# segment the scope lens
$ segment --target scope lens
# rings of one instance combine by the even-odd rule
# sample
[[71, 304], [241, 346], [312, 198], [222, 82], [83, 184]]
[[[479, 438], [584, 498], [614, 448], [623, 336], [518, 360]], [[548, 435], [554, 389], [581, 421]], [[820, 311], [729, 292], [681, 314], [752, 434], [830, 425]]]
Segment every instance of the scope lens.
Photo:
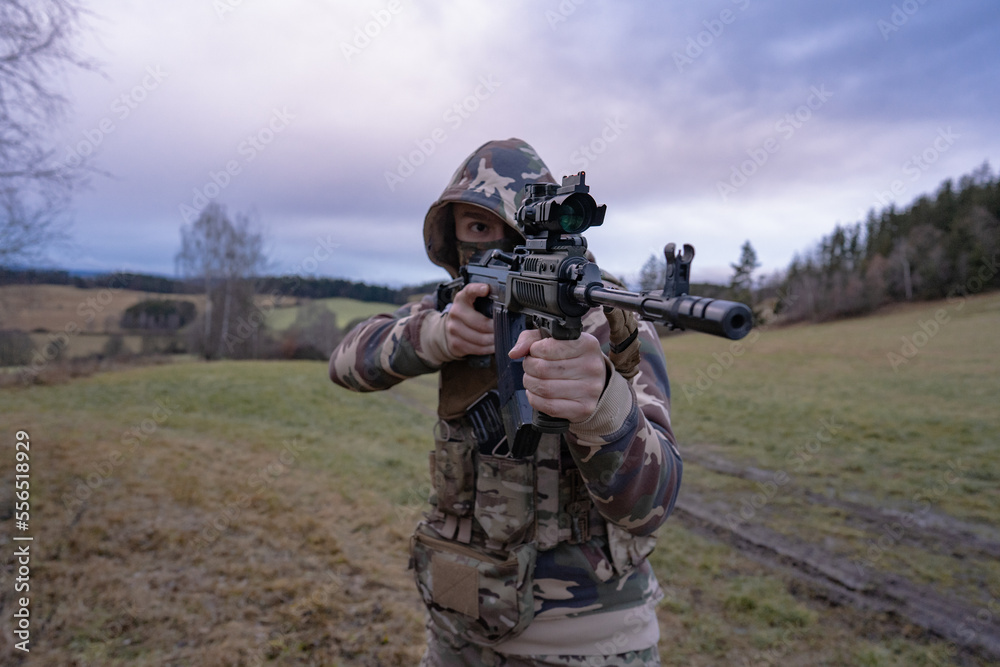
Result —
[[589, 227], [590, 217], [590, 212], [584, 201], [577, 197], [569, 197], [560, 205], [559, 214], [559, 225], [564, 232], [572, 234], [580, 233], [584, 231]]

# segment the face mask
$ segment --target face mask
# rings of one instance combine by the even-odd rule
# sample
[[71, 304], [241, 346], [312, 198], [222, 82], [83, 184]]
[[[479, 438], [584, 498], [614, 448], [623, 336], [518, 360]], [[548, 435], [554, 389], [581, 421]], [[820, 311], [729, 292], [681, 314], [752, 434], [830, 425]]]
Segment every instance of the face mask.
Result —
[[486, 242], [457, 242], [457, 248], [460, 265], [465, 266], [483, 253], [492, 249], [497, 249], [509, 253], [513, 251], [516, 245], [515, 240], [508, 238]]

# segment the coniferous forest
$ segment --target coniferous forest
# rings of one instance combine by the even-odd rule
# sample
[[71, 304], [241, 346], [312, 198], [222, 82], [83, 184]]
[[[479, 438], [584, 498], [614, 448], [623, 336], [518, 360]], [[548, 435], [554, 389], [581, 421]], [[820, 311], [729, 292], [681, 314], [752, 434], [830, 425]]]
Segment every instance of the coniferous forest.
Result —
[[825, 320], [847, 316], [861, 315], [893, 302], [928, 300], [1000, 289], [1000, 175], [993, 174], [987, 162], [977, 169], [954, 182], [950, 179], [943, 182], [933, 195], [923, 195], [901, 211], [892, 204], [880, 211], [870, 210], [866, 220], [849, 225], [838, 225], [811, 250], [795, 257], [785, 273], [769, 281], [763, 290], [779, 297], [777, 309], [788, 320]]

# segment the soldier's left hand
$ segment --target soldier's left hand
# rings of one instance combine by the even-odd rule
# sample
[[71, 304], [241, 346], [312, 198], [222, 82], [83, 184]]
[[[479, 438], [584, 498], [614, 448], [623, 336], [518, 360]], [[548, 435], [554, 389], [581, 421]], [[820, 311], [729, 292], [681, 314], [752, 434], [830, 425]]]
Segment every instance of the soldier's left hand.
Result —
[[571, 422], [583, 422], [594, 413], [607, 381], [607, 366], [598, 341], [593, 335], [584, 332], [577, 340], [559, 340], [552, 338], [543, 338], [539, 330], [527, 330], [522, 332], [509, 354], [511, 359], [523, 358], [524, 386], [528, 393], [528, 399], [532, 407], [553, 417], [565, 418]]

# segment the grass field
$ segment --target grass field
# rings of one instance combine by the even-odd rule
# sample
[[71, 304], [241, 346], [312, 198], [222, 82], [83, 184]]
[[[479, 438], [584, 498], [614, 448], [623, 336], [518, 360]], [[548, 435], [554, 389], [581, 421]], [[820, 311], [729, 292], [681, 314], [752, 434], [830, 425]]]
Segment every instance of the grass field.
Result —
[[321, 306], [336, 314], [338, 326], [345, 327], [352, 321], [359, 318], [367, 318], [377, 314], [395, 311], [399, 306], [391, 304], [372, 302], [364, 302], [343, 298], [329, 298], [325, 299], [303, 300], [299, 305], [293, 300], [288, 300], [288, 304], [276, 308], [270, 312], [267, 322], [269, 328], [275, 331], [283, 331], [289, 328], [295, 321], [305, 302]]
[[[62, 384], [0, 390], [0, 424], [5, 444], [22, 428], [31, 438], [31, 656], [26, 665], [414, 665], [422, 650], [422, 613], [406, 564], [408, 538], [428, 491], [427, 454], [436, 403], [436, 377], [416, 378], [388, 392], [361, 395], [332, 386], [322, 362], [187, 362], [94, 375]], [[992, 613], [1000, 596], [998, 559], [949, 549], [925, 548], [907, 536], [878, 546], [881, 527], [860, 525], [825, 500], [910, 512], [959, 526], [978, 540], [996, 540], [1000, 461], [995, 453], [1000, 427], [999, 294], [959, 302], [908, 306], [868, 319], [760, 331], [737, 347], [713, 337], [687, 334], [664, 340], [673, 390], [673, 422], [686, 462], [682, 497], [704, 497], [724, 514], [752, 504], [750, 521], [823, 547], [828, 553], [920, 582]], [[889, 665], [988, 664], [977, 656], [960, 653], [898, 617], [837, 606], [724, 542], [701, 535], [672, 518], [661, 531], [652, 561], [667, 595], [658, 611], [664, 665]], [[2, 533], [1, 632], [6, 656], [12, 644], [14, 544]], [[751, 501], [762, 487], [698, 462], [705, 456], [787, 477], [761, 504]], [[8, 480], [0, 486], [0, 516], [11, 526], [13, 491]], [[0, 479], [13, 480], [12, 443], [0, 464]]]
[[165, 298], [192, 301], [200, 312], [204, 306], [204, 295], [167, 295], [124, 289], [86, 289], [65, 285], [0, 285], [0, 328], [32, 331], [39, 329], [50, 332], [63, 332], [70, 326], [83, 333], [122, 333], [119, 323], [125, 310], [143, 300]]
[[[63, 353], [64, 358], [80, 358], [102, 353], [112, 334], [131, 333], [120, 328], [122, 315], [126, 309], [145, 299], [174, 299], [194, 302], [199, 313], [204, 310], [205, 295], [165, 295], [125, 289], [85, 289], [62, 285], [0, 285], [0, 330], [11, 329], [31, 332], [36, 350], [44, 349], [53, 334], [70, 331], [69, 342]], [[281, 296], [275, 304], [266, 294], [258, 298], [263, 312], [267, 313], [267, 327], [276, 334], [288, 329], [305, 306], [311, 304], [325, 308], [336, 315], [338, 326], [343, 327], [355, 319], [396, 310], [398, 305], [333, 298], [312, 300]], [[141, 337], [127, 334], [124, 343], [126, 352], [140, 353], [142, 345]]]

